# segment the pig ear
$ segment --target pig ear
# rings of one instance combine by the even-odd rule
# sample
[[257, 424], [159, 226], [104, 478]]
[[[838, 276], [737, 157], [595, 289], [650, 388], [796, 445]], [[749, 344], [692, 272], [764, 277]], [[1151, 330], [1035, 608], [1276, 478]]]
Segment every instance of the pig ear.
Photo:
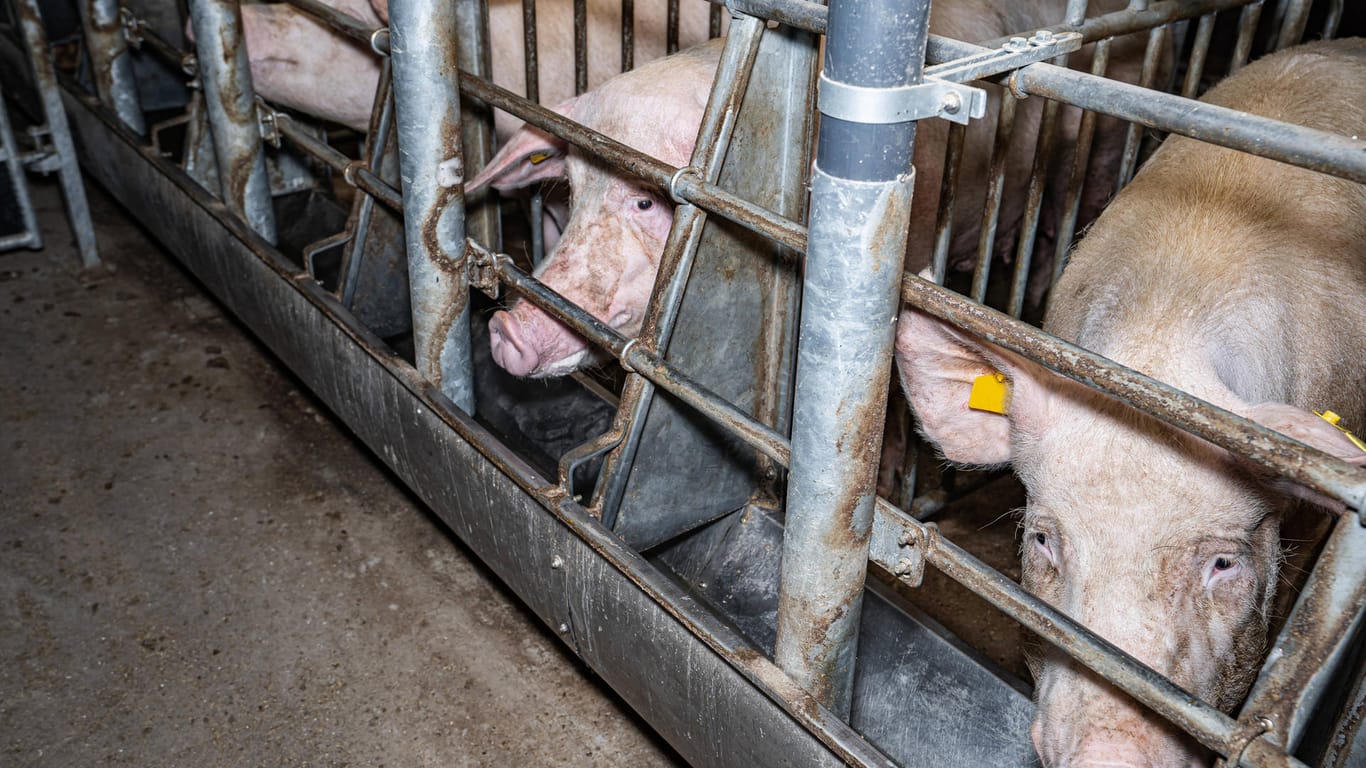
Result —
[[[532, 126], [523, 125], [479, 173], [465, 185], [467, 195], [489, 184], [502, 192], [523, 188], [537, 182], [566, 177], [565, 157], [568, 147], [567, 143]], [[577, 99], [570, 99], [553, 107], [554, 112], [571, 117]]]
[[[1316, 413], [1286, 404], [1270, 402], [1251, 406], [1234, 407], [1235, 411], [1247, 418], [1277, 431], [1285, 435], [1354, 465], [1366, 467], [1366, 451], [1359, 447], [1342, 431]], [[1288, 481], [1278, 480], [1273, 484], [1278, 490], [1332, 509], [1343, 511], [1342, 504]]]
[[[956, 463], [988, 466], [1006, 464], [1012, 459], [1011, 424], [1033, 418], [1042, 404], [1040, 400], [1042, 369], [1000, 348], [970, 336], [940, 320], [909, 307], [901, 315], [897, 334], [896, 361], [906, 396], [916, 414], [923, 434], [938, 447], [945, 458]], [[1004, 374], [1007, 394], [1003, 403], [1006, 414], [969, 408], [969, 400], [977, 377]]]

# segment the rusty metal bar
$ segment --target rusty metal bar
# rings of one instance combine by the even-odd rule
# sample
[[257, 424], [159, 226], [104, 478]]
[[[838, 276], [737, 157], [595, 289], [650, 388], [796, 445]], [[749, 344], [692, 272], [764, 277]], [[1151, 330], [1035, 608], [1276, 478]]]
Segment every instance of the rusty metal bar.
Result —
[[[456, 24], [456, 62], [460, 70], [476, 76], [492, 78], [491, 49], [487, 0], [450, 0], [455, 7], [454, 16]], [[483, 168], [494, 156], [495, 132], [493, 110], [476, 102], [460, 104], [459, 111], [463, 161], [471, 168]], [[465, 234], [487, 243], [501, 243], [501, 219], [499, 202], [495, 196], [486, 195], [473, 202], [466, 201], [464, 213]]]
[[1232, 74], [1248, 62], [1252, 48], [1263, 5], [1263, 0], [1259, 0], [1244, 7], [1240, 15], [1239, 30], [1234, 49], [1231, 57], [1229, 74]]
[[939, 208], [936, 215], [936, 230], [932, 260], [932, 272], [934, 281], [942, 285], [946, 276], [949, 251], [952, 241], [952, 226], [960, 175], [967, 125], [959, 124], [950, 125], [945, 155], [944, 170], [939, 201]]
[[573, 0], [574, 40], [575, 95], [580, 95], [588, 89], [587, 26], [587, 7], [586, 0]]
[[[911, 165], [916, 122], [874, 123], [837, 111], [823, 101], [811, 187], [810, 230], [804, 271], [792, 424], [792, 459], [788, 480], [774, 661], [797, 683], [839, 716], [849, 715], [888, 384], [910, 206], [915, 173]], [[877, 91], [921, 83], [930, 9], [929, 0], [845, 0], [831, 5], [821, 83], [822, 94], [852, 87]]]
[[346, 182], [378, 200], [392, 210], [399, 213], [403, 211], [402, 194], [387, 183], [373, 171], [364, 160], [353, 160], [310, 132], [298, 126], [289, 115], [275, 113], [271, 116], [276, 129], [280, 135], [306, 154], [326, 164], [341, 174]]
[[1366, 511], [1366, 469], [1359, 468], [1109, 360], [919, 278], [908, 274], [903, 281], [903, 298], [912, 305], [984, 339], [1018, 353], [1050, 369], [1122, 401], [1283, 476], [1337, 499], [1358, 512]]
[[1270, 652], [1261, 673], [1244, 705], [1239, 721], [1256, 722], [1264, 718], [1272, 725], [1269, 730], [1275, 740], [1292, 750], [1297, 747], [1319, 700], [1334, 677], [1341, 674], [1338, 663], [1357, 638], [1366, 602], [1366, 528], [1350, 515], [1337, 521], [1291, 613]]
[[[754, 17], [735, 18], [718, 65], [712, 92], [705, 109], [690, 162], [690, 170], [710, 183], [716, 182], [734, 130], [740, 106], [743, 102], [764, 27], [763, 21]], [[661, 258], [656, 279], [637, 340], [642, 350], [657, 354], [668, 348], [706, 219], [706, 211], [686, 203], [675, 208], [673, 224]], [[590, 508], [610, 527], [624, 494], [654, 392], [652, 384], [642, 376], [629, 376], [624, 386], [613, 426], [624, 437], [606, 458]]]
[[[354, 220], [348, 220], [350, 242], [344, 254], [340, 271], [342, 278], [336, 292], [344, 307], [355, 307], [356, 292], [361, 282], [361, 270], [365, 257], [375, 200], [379, 199], [401, 216], [401, 193], [384, 183], [385, 198], [380, 196], [378, 184], [369, 184], [370, 181], [385, 183], [381, 174], [389, 162], [389, 148], [395, 140], [394, 105], [392, 94], [392, 60], [386, 56], [382, 61], [365, 142], [364, 161], [351, 176], [358, 188], [368, 193], [355, 209]], [[343, 168], [343, 179], [348, 177]]]
[[[1055, 249], [1050, 287], [1056, 284], [1067, 262], [1080, 211], [1082, 197], [1084, 192], [1098, 116], [1094, 111], [1083, 110], [1074, 151], [1073, 165], [1064, 200]], [[1104, 39], [1095, 43], [1091, 72], [1094, 76], [1103, 77], [1108, 68], [1112, 40]]]
[[[1168, 28], [1164, 26], [1151, 30], [1149, 33], [1138, 86], [1144, 89], [1151, 89], [1155, 81], [1160, 58]], [[1130, 123], [1126, 128], [1126, 137], [1119, 172], [1116, 179], [1115, 193], [1119, 192], [1130, 180], [1137, 166], [1142, 130], [1138, 124]], [[1136, 3], [1146, 4], [1146, 0], [1135, 0]]]
[[680, 9], [679, 0], [667, 0], [666, 21], [666, 55], [670, 55], [678, 51], [679, 47], [680, 27]]
[[464, 185], [438, 186], [438, 166], [455, 152], [453, 174], [462, 175], [460, 98], [451, 70], [457, 56], [458, 25], [454, 4], [430, 0], [395, 0], [390, 5], [391, 58], [401, 174], [416, 365], [417, 371], [464, 411], [472, 414], [474, 405], [469, 326], [469, 294], [465, 260]]
[[537, 20], [535, 0], [522, 0], [523, 16], [524, 56], [526, 96], [531, 102], [539, 103], [539, 85], [538, 62], [537, 33]]
[[971, 295], [975, 301], [984, 302], [995, 249], [995, 244], [1005, 181], [1011, 136], [1014, 128], [1018, 99], [1008, 92], [1003, 92], [998, 113], [996, 130], [988, 175], [989, 181], [984, 203], [982, 224], [979, 230], [977, 257], [971, 288]]
[[621, 72], [627, 72], [634, 68], [634, 49], [635, 45], [634, 34], [634, 0], [621, 0]]
[[141, 136], [146, 134], [146, 125], [138, 94], [118, 0], [80, 0], [77, 4], [79, 8], [93, 77], [100, 100], [114, 112], [134, 132]]
[[230, 210], [242, 218], [262, 237], [273, 243], [276, 235], [275, 223], [245, 40], [238, 0], [188, 0], [199, 74], [218, 173], [221, 197]]
[[335, 8], [317, 0], [283, 0], [333, 30], [354, 40], [369, 44], [377, 28], [375, 28]]

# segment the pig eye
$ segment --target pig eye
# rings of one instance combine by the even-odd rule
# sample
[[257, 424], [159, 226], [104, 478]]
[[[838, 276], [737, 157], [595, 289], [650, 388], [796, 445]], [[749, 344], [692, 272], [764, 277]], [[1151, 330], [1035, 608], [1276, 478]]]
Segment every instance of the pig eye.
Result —
[[654, 201], [648, 198], [641, 198], [636, 201], [636, 208], [641, 211], [646, 211], [651, 210], [654, 206]]
[[1041, 531], [1035, 531], [1032, 536], [1035, 546], [1044, 557], [1056, 568], [1057, 562], [1048, 534]]
[[1226, 571], [1234, 567], [1235, 563], [1231, 558], [1221, 556], [1221, 557], [1216, 558], [1213, 564], [1213, 569], [1215, 572]]
[[1239, 558], [1233, 555], [1217, 555], [1209, 561], [1205, 576], [1206, 587], [1212, 587], [1236, 578], [1242, 571], [1241, 562]]

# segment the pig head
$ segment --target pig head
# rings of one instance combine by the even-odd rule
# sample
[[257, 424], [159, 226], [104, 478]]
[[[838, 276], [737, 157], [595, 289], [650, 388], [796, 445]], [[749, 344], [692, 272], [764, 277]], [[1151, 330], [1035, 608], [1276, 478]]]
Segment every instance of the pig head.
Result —
[[[1259, 667], [1281, 554], [1278, 526], [1289, 501], [1284, 489], [1224, 451], [916, 310], [905, 309], [898, 332], [897, 359], [901, 379], [926, 436], [954, 463], [1013, 466], [1029, 492], [1023, 523], [1023, 581], [1026, 588], [1199, 697], [1228, 712], [1241, 702]], [[1340, 458], [1366, 467], [1366, 454], [1310, 410], [1332, 408], [1359, 430], [1366, 424], [1366, 308], [1357, 298], [1366, 294], [1366, 187], [1174, 136], [1168, 140], [1085, 236], [1057, 287], [1045, 323], [1050, 332]], [[1051, 651], [1033, 661], [1038, 709], [1031, 733], [1045, 766], [1183, 766], [1206, 764], [1202, 747], [1059, 652]], [[1210, 102], [1345, 135], [1366, 132], [1366, 44], [1359, 40], [1304, 46], [1255, 62], [1209, 93]], [[1003, 373], [1011, 390], [1004, 414], [967, 408], [975, 376]], [[1332, 95], [1345, 82], [1352, 93]]]
[[[672, 220], [672, 206], [659, 190], [616, 173], [597, 160], [531, 126], [522, 127], [479, 174], [466, 185], [467, 194], [487, 185], [506, 192], [546, 180], [567, 179], [571, 190], [570, 216], [552, 251], [534, 273], [539, 280], [627, 336], [639, 331]], [[554, 110], [676, 167], [688, 164], [723, 43], [719, 39], [612, 78], [598, 88], [557, 105]], [[497, 364], [517, 376], [546, 377], [563, 375], [579, 367], [589, 357], [585, 341], [529, 302], [517, 301], [509, 311], [495, 313], [489, 325], [492, 354]]]

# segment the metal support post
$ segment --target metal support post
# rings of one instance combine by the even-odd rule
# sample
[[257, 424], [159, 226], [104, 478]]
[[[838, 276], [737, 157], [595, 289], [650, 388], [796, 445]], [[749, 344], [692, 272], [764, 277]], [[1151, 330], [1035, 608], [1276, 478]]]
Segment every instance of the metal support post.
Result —
[[240, 216], [262, 237], [274, 244], [276, 230], [252, 84], [238, 0], [188, 0], [207, 118], [213, 142], [222, 199], [231, 211]]
[[469, 327], [468, 280], [466, 271], [463, 179], [451, 179], [448, 186], [437, 185], [438, 165], [454, 155], [457, 176], [463, 176], [459, 93], [457, 87], [457, 25], [455, 5], [428, 0], [395, 0], [390, 6], [391, 53], [414, 335], [417, 370], [459, 407], [472, 414], [474, 406]]
[[[57, 169], [70, 222], [83, 266], [89, 268], [99, 264], [94, 231], [77, 157], [50, 52], [46, 31], [43, 24], [37, 0], [17, 0], [16, 5], [18, 10], [24, 39], [40, 99], [49, 139], [57, 158]], [[18, 178], [16, 183], [24, 183], [24, 179]], [[0, 111], [5, 108], [0, 102]]]
[[858, 116], [879, 110], [846, 111], [844, 97], [856, 89], [862, 98], [856, 106], [879, 107], [921, 81], [928, 32], [929, 0], [835, 0], [830, 7], [821, 96], [820, 135], [812, 183], [810, 223], [797, 357], [791, 467], [788, 486], [775, 659], [780, 667], [830, 710], [848, 717], [883, 426], [914, 174], [911, 164], [915, 122], [871, 122]]
[[85, 38], [97, 92], [101, 102], [115, 112], [129, 129], [141, 136], [146, 136], [146, 127], [135, 80], [128, 42], [123, 33], [123, 24], [118, 0], [82, 0], [79, 4]]
[[[460, 70], [492, 80], [491, 51], [487, 2], [483, 0], [457, 0], [455, 17], [458, 25], [457, 52]], [[493, 111], [490, 107], [464, 104], [460, 115], [463, 157], [467, 167], [478, 169], [484, 167], [494, 155], [494, 134]], [[486, 193], [476, 204], [465, 203], [465, 216], [466, 235], [486, 244], [501, 245], [501, 222], [498, 197]], [[540, 225], [531, 228], [539, 235]]]

